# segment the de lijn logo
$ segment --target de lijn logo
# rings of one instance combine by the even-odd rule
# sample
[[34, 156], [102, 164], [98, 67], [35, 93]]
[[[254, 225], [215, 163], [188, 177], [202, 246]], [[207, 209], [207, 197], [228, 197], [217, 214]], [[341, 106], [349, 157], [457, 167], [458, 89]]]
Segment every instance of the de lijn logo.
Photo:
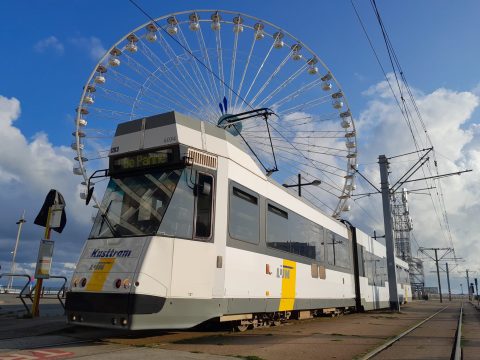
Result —
[[285, 265], [279, 265], [281, 266], [277, 268], [277, 278], [282, 278], [289, 279], [290, 277], [290, 272], [293, 268], [293, 267]]
[[131, 253], [131, 250], [119, 250], [111, 249], [105, 250], [97, 249], [93, 249], [91, 256], [93, 258], [110, 258], [114, 257], [123, 258], [130, 257]]

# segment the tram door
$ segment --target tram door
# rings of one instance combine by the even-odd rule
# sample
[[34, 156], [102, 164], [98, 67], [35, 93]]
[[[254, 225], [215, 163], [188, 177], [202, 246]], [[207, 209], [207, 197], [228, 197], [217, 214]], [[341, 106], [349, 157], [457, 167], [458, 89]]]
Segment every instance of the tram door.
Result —
[[213, 241], [214, 207], [214, 195], [215, 184], [213, 175], [198, 171], [195, 175], [195, 184], [193, 189], [195, 201], [194, 202], [194, 218], [193, 241], [176, 241], [174, 247], [172, 273], [172, 296], [187, 297], [205, 297], [209, 298], [212, 296], [213, 278], [213, 269], [211, 265], [215, 260], [215, 253]]

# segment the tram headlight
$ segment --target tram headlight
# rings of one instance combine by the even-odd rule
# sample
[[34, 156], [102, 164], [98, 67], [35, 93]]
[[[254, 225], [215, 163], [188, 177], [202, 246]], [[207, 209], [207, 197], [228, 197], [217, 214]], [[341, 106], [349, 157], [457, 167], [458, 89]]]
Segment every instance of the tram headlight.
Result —
[[87, 283], [87, 279], [85, 277], [81, 279], [80, 283], [81, 287], [85, 287]]
[[79, 283], [79, 279], [77, 278], [75, 278], [72, 283], [73, 285], [73, 287], [77, 287]]
[[123, 280], [123, 285], [125, 289], [126, 287], [126, 289], [130, 287], [131, 286], [131, 282], [130, 279], [127, 278]]

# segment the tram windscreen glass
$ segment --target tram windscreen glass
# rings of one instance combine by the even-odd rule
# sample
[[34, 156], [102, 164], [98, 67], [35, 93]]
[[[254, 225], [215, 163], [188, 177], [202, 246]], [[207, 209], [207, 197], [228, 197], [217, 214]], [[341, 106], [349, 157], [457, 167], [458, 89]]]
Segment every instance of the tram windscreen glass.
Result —
[[175, 190], [183, 169], [174, 170], [156, 169], [143, 172], [112, 177], [108, 185], [101, 205], [89, 238], [103, 238], [154, 235], [158, 229]]
[[110, 163], [110, 173], [112, 174], [131, 171], [151, 168], [174, 164], [178, 161], [178, 148], [166, 148], [152, 151], [117, 157], [111, 158]]

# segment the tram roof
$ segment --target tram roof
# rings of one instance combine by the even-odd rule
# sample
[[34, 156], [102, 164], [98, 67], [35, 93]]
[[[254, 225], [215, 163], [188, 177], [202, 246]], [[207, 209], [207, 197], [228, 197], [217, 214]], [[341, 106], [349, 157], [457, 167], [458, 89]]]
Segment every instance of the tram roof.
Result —
[[118, 124], [112, 144], [110, 155], [117, 155], [151, 149], [170, 145], [179, 144], [198, 149], [212, 154], [229, 158], [246, 167], [262, 178], [267, 178], [247, 151], [244, 145], [240, 140], [223, 129], [207, 122], [190, 117], [175, 111], [165, 113], [141, 118]]

